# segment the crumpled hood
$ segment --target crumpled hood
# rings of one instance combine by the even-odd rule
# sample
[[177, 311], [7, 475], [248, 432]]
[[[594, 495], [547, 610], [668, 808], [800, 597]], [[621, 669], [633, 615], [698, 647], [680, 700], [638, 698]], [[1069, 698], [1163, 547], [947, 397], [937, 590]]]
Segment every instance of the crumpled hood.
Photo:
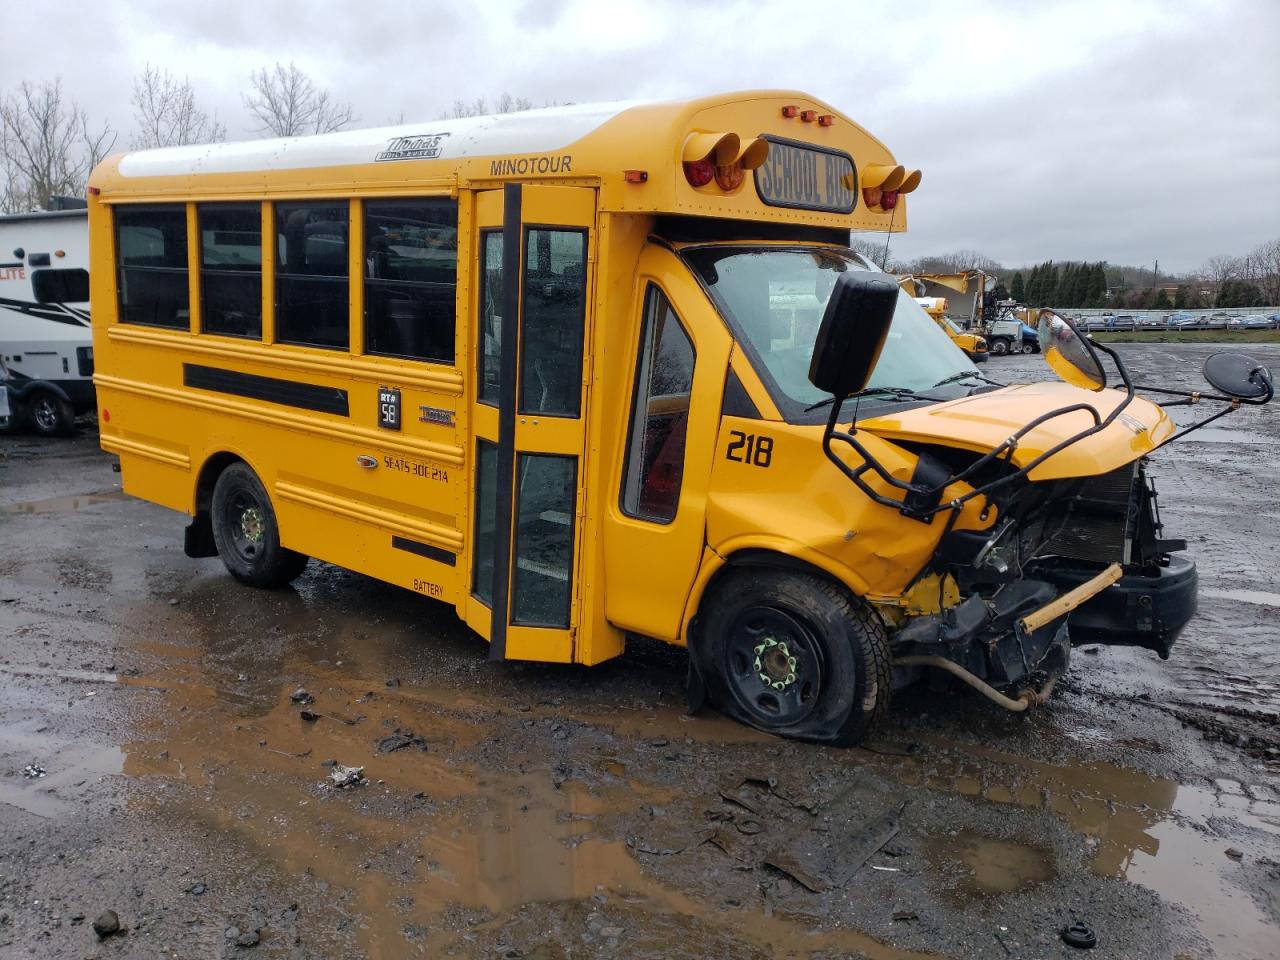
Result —
[[[860, 421], [858, 426], [888, 440], [908, 440], [988, 453], [1029, 422], [1056, 409], [1076, 404], [1088, 404], [1104, 419], [1124, 400], [1125, 394], [1119, 390], [1088, 391], [1058, 381], [1015, 386]], [[1175, 425], [1159, 406], [1137, 397], [1109, 427], [1066, 448], [1036, 467], [1028, 476], [1034, 481], [1103, 474], [1118, 468], [1151, 451], [1175, 432]], [[1064, 440], [1093, 425], [1094, 420], [1087, 410], [1078, 410], [1044, 422], [1022, 437], [1012, 459], [1021, 468]]]

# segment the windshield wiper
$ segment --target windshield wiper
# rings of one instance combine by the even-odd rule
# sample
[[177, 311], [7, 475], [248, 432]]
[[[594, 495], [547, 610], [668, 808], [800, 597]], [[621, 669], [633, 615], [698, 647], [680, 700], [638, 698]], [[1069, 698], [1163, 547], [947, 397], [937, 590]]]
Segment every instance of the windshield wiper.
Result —
[[[941, 402], [941, 398], [932, 397], [919, 393], [911, 388], [892, 386], [883, 386], [879, 387], [870, 387], [850, 395], [843, 399], [855, 399], [879, 395], [888, 396], [901, 400], [923, 400], [933, 402]], [[833, 396], [817, 402], [805, 408], [805, 413], [829, 406], [835, 402], [837, 398]]]
[[935, 388], [957, 382], [961, 380], [971, 378], [980, 380], [986, 383], [998, 386], [1004, 386], [1004, 385], [990, 379], [975, 371], [962, 371], [949, 376], [937, 382], [932, 386]]

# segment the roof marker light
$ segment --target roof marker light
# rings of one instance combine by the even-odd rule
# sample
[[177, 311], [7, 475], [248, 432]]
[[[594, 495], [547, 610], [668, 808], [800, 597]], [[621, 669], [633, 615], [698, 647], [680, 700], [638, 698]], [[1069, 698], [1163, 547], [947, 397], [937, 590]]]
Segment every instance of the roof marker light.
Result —
[[88, 194], [92, 196], [96, 196], [100, 194], [100, 188], [93, 186], [89, 186], [87, 189]]
[[787, 105], [782, 107], [782, 116], [788, 119], [792, 119], [798, 116], [799, 112], [798, 106], [792, 105]]
[[805, 122], [814, 122], [817, 118], [817, 114], [815, 110], [805, 110], [800, 112], [800, 119]]
[[834, 115], [830, 114], [819, 115], [818, 122], [820, 126], [826, 127], [834, 125], [835, 119]]
[[623, 176], [626, 183], [645, 183], [648, 179], [648, 175], [647, 171], [641, 170], [625, 170]]

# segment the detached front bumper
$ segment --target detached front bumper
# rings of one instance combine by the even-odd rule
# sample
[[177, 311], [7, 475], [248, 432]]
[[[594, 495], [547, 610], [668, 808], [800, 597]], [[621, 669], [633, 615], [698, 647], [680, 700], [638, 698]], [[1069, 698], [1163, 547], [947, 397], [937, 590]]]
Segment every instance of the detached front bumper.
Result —
[[[1197, 609], [1198, 577], [1194, 561], [1174, 553], [1169, 558], [1167, 566], [1159, 567], [1153, 575], [1129, 574], [1072, 612], [1068, 620], [1071, 643], [1137, 646], [1155, 651], [1163, 659], [1168, 659], [1173, 643]], [[1062, 591], [1069, 590], [1097, 574], [1097, 570], [1042, 562], [1036, 565], [1033, 576], [1052, 583]]]

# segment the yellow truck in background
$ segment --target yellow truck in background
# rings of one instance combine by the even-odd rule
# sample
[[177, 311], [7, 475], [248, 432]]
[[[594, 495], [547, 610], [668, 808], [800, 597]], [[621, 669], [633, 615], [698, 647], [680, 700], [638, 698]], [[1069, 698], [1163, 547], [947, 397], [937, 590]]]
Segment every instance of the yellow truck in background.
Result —
[[956, 345], [974, 362], [985, 362], [988, 358], [988, 346], [985, 338], [974, 333], [965, 332], [946, 316], [948, 302], [946, 298], [938, 297], [914, 297], [915, 301], [939, 326]]

